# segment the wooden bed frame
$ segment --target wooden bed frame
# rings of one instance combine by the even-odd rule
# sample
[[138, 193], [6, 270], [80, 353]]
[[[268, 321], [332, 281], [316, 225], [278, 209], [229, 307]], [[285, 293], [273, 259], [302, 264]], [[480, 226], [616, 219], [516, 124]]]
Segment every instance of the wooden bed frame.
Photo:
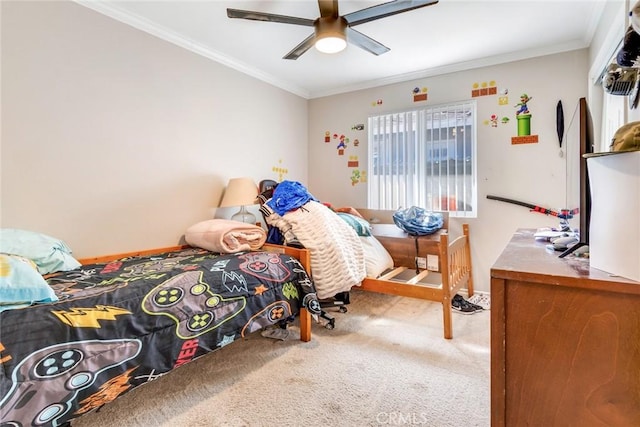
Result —
[[[416, 237], [407, 235], [398, 228], [394, 234], [401, 237], [376, 236], [380, 242], [394, 258], [394, 268], [377, 278], [366, 277], [361, 285], [361, 289], [368, 291], [422, 299], [442, 303], [443, 317], [444, 338], [449, 339], [453, 338], [452, 327], [452, 315], [451, 298], [466, 285], [469, 297], [473, 295], [473, 289], [472, 268], [468, 224], [463, 224], [463, 235], [450, 242], [446, 228], [430, 236], [420, 236], [416, 242]], [[412, 269], [416, 269], [414, 258], [416, 243], [420, 243], [427, 252], [439, 255], [439, 272], [434, 272], [424, 269], [408, 279], [400, 280], [398, 276]], [[404, 245], [393, 247], [400, 239], [404, 239]], [[420, 281], [435, 278], [439, 280], [430, 280], [426, 284]], [[369, 211], [357, 209], [366, 213]], [[402, 246], [405, 250], [398, 250]], [[449, 224], [446, 220], [445, 227]]]
[[[77, 259], [82, 264], [103, 263], [126, 257], [141, 256], [145, 256], [188, 248], [188, 244], [168, 247], [114, 254], [102, 256]], [[310, 254], [308, 250], [269, 244], [264, 244], [261, 250], [286, 254], [298, 259], [311, 278], [311, 271]], [[311, 337], [311, 315], [309, 311], [301, 307], [300, 316], [300, 340], [304, 342], [310, 341]]]

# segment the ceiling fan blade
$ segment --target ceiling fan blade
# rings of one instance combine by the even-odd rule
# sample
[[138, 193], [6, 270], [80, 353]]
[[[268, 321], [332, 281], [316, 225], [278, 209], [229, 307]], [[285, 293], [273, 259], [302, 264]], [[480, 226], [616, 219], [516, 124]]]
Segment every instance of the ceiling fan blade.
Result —
[[258, 21], [273, 22], [306, 26], [314, 26], [314, 20], [290, 16], [281, 15], [259, 12], [242, 10], [227, 8], [227, 16], [230, 18], [238, 18]]
[[438, 0], [396, 0], [367, 8], [344, 15], [344, 19], [346, 20], [349, 26], [354, 26], [400, 13], [428, 6], [438, 3]]
[[320, 17], [332, 17], [336, 18], [339, 16], [338, 5], [338, 0], [318, 0], [319, 7], [320, 11]]
[[304, 40], [291, 51], [284, 56], [283, 59], [297, 60], [297, 59], [314, 45], [315, 39], [315, 33], [313, 33]]
[[365, 50], [378, 56], [389, 51], [390, 49], [373, 39], [359, 32], [352, 28], [348, 27], [347, 30], [347, 38], [349, 42]]

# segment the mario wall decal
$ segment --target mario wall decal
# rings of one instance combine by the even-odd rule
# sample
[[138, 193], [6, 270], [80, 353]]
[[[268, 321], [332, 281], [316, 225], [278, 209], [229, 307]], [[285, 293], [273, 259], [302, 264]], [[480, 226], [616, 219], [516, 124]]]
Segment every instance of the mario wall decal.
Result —
[[[359, 183], [366, 183], [366, 170], [359, 169], [360, 166], [359, 157], [360, 156], [350, 153], [345, 163], [350, 173], [349, 179], [352, 186], [354, 186]], [[357, 148], [360, 144], [360, 140], [356, 138], [352, 142], [345, 134], [333, 133], [330, 131], [325, 131], [324, 136], [325, 143], [334, 140], [338, 141], [336, 147], [338, 157], [339, 156], [345, 156], [345, 151], [348, 148], [351, 141], [355, 152]], [[356, 124], [351, 127], [351, 131], [360, 131], [364, 130], [365, 126], [364, 124]], [[282, 179], [282, 174], [287, 172], [286, 169], [279, 169], [274, 167], [273, 170], [281, 173], [280, 178], [280, 182]]]
[[413, 102], [417, 102], [426, 101], [428, 100], [427, 88], [425, 87], [421, 88], [415, 87], [412, 92], [413, 94]]
[[359, 183], [365, 183], [367, 182], [366, 178], [367, 174], [365, 170], [353, 169], [352, 172], [350, 179], [351, 179], [351, 185], [354, 186]]
[[509, 104], [508, 97], [508, 90], [509, 89], [505, 88], [500, 91], [500, 95], [498, 99], [498, 104], [501, 105], [507, 105]]
[[281, 167], [282, 161], [282, 159], [279, 159], [278, 162], [281, 166], [274, 166], [272, 167], [272, 171], [277, 173], [278, 175], [278, 182], [282, 182], [284, 176], [288, 174], [288, 169], [283, 167]]
[[492, 80], [493, 81], [487, 82], [477, 83], [477, 82], [473, 84], [471, 95], [472, 97], [476, 97], [492, 95], [497, 95], [497, 89], [496, 82]]
[[349, 138], [345, 137], [345, 135], [341, 135], [339, 139], [340, 141], [336, 148], [337, 148], [338, 152], [338, 155], [344, 155], [344, 150], [348, 147], [345, 145], [349, 142]]

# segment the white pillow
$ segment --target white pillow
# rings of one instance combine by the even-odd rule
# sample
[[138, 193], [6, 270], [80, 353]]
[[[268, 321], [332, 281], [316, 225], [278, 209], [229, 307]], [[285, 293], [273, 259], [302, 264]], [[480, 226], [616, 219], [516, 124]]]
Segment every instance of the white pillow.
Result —
[[394, 264], [391, 256], [381, 243], [373, 236], [359, 236], [364, 252], [366, 273], [367, 277], [371, 277], [376, 278], [382, 274], [385, 270], [393, 268]]

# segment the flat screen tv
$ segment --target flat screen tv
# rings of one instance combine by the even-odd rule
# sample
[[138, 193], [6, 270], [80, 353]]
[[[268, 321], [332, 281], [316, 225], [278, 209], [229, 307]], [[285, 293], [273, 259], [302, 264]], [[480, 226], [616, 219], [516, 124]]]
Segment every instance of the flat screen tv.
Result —
[[[589, 246], [589, 231], [591, 208], [591, 193], [589, 185], [589, 178], [586, 160], [582, 155], [594, 152], [594, 144], [593, 125], [587, 102], [585, 98], [580, 98], [578, 107], [579, 127], [579, 135], [578, 137], [579, 147], [578, 151], [579, 159], [573, 159], [574, 163], [578, 165], [579, 173], [579, 234], [580, 238], [578, 243], [572, 246], [558, 256], [562, 258], [572, 253], [579, 248], [585, 246]], [[576, 155], [575, 151], [570, 154], [567, 150], [567, 155]]]

